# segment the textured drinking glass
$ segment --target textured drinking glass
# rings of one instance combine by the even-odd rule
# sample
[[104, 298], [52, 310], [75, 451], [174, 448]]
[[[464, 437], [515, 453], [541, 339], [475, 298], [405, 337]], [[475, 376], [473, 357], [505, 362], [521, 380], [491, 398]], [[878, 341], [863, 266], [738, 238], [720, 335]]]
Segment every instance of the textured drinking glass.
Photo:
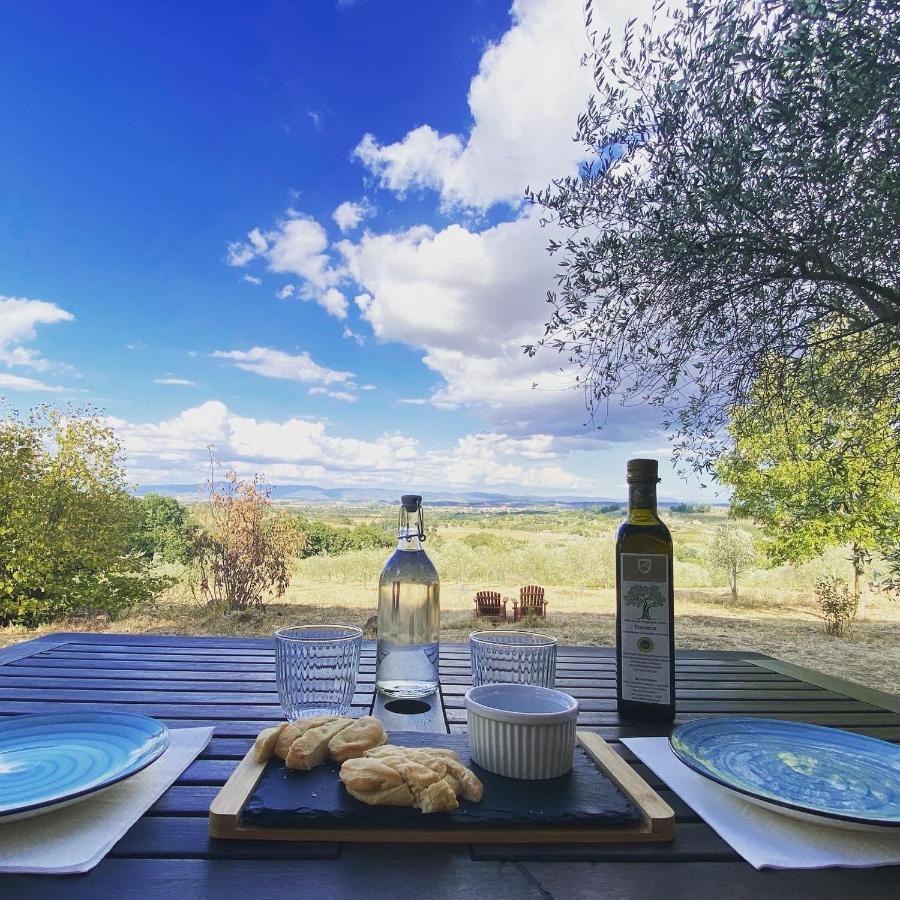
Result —
[[513, 631], [492, 630], [473, 632], [469, 637], [471, 661], [472, 682], [474, 686], [497, 683], [516, 683], [531, 684], [554, 688], [558, 640], [553, 637], [536, 633]]
[[280, 704], [287, 718], [291, 720], [316, 715], [343, 715], [348, 711], [355, 691], [362, 637], [362, 630], [354, 626], [316, 625], [281, 628], [276, 631], [276, 675]]

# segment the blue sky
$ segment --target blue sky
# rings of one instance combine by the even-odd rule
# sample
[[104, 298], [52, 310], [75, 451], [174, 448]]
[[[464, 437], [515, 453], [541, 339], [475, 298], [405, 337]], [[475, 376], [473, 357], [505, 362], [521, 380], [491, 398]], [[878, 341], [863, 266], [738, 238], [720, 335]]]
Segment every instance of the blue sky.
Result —
[[[580, 160], [571, 136], [591, 83], [579, 60], [585, 41], [579, 3], [568, 0], [458, 0], [451, 6], [414, 1], [72, 4], [59, 1], [4, 5], [0, 13], [0, 122], [0, 391], [20, 410], [43, 401], [97, 405], [124, 441], [131, 478], [142, 483], [200, 481], [209, 443], [223, 463], [264, 472], [274, 482], [520, 491], [531, 494], [622, 495], [624, 460], [638, 451], [665, 457], [666, 443], [648, 409], [613, 409], [603, 431], [585, 427], [585, 406], [552, 352], [528, 361], [519, 346], [540, 336], [555, 265], [543, 250], [550, 235], [521, 200], [525, 188], [574, 171]], [[673, 496], [700, 496], [699, 488], [667, 475], [663, 492]], [[635, 5], [619, 1], [606, 6], [609, 24], [618, 29]]]

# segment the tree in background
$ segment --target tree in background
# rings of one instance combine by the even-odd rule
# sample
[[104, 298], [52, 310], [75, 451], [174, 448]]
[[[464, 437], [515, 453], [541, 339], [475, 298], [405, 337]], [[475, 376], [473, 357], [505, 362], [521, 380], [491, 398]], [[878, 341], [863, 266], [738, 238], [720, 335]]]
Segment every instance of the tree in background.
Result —
[[[543, 343], [567, 354], [594, 410], [620, 394], [662, 407], [680, 459], [707, 473], [728, 442], [725, 428], [730, 407], [761, 399], [791, 416], [799, 363], [823, 343], [840, 362], [841, 378], [855, 387], [855, 406], [861, 416], [888, 409], [894, 435], [900, 434], [900, 367], [873, 366], [900, 344], [900, 205], [896, 179], [900, 170], [900, 18], [895, 0], [698, 0], [670, 7], [667, 23], [627, 29], [622, 51], [613, 56], [610, 36], [591, 32], [591, 0], [586, 9], [596, 89], [578, 123], [577, 136], [593, 161], [532, 197], [570, 237], [549, 247], [563, 256]], [[778, 377], [756, 383], [763, 364], [778, 368]], [[897, 440], [889, 449], [893, 460], [900, 458]]]
[[758, 560], [752, 536], [741, 528], [731, 524], [725, 524], [716, 529], [707, 549], [707, 559], [711, 566], [726, 572], [732, 596], [732, 600], [735, 604], [738, 599], [737, 579], [739, 574], [752, 568]]
[[307, 520], [298, 517], [296, 521], [297, 527], [305, 536], [305, 540], [299, 550], [299, 555], [304, 558], [319, 555], [337, 555], [354, 550], [393, 547], [396, 542], [396, 536], [375, 524], [365, 523], [352, 528], [332, 526], [324, 522]]
[[92, 411], [63, 411], [41, 406], [24, 419], [9, 413], [0, 424], [0, 625], [13, 624], [32, 626], [73, 614], [100, 612], [114, 617], [160, 592], [170, 582], [151, 576], [149, 559], [133, 549], [134, 535], [141, 521], [137, 502], [128, 494], [118, 440]]
[[195, 540], [193, 552], [199, 567], [195, 588], [209, 605], [233, 611], [262, 606], [267, 596], [283, 596], [290, 582], [291, 574], [289, 566], [303, 539], [293, 517], [282, 511], [273, 511], [268, 486], [256, 476], [251, 480], [241, 480], [234, 471], [228, 471], [223, 484], [217, 485], [212, 477], [208, 485], [209, 503], [199, 512], [200, 527]]
[[176, 498], [150, 492], [138, 501], [141, 515], [141, 523], [136, 539], [137, 546], [152, 559], [156, 559], [169, 563], [186, 563], [190, 561], [195, 532], [195, 526], [190, 522], [188, 511]]
[[[857, 403], [857, 384], [845, 382], [842, 363], [824, 343], [811, 356], [797, 383], [805, 383], [805, 392], [793, 391], [790, 412], [768, 401], [779, 377], [779, 367], [764, 367], [746, 402], [732, 409], [728, 430], [735, 447], [717, 463], [716, 476], [733, 489], [732, 512], [758, 521], [768, 538], [767, 553], [774, 562], [798, 562], [810, 559], [830, 546], [850, 546], [854, 596], [860, 599], [863, 570], [874, 550], [896, 554], [900, 546], [900, 475], [892, 462], [896, 439], [894, 420], [897, 411], [889, 400], [863, 409]], [[895, 366], [900, 347], [874, 365]]]

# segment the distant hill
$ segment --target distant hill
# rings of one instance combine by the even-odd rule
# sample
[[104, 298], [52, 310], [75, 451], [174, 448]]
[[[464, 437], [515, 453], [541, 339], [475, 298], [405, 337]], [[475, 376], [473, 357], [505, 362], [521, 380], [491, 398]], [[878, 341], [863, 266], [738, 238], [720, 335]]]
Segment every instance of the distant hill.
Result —
[[[545, 497], [478, 491], [464, 492], [430, 491], [424, 492], [425, 502], [430, 505], [476, 507], [495, 507], [499, 506], [524, 507], [539, 505], [553, 505], [569, 508], [588, 508], [600, 505], [617, 503], [625, 506], [625, 498], [582, 498], [569, 496]], [[272, 499], [279, 502], [290, 502], [314, 504], [397, 504], [402, 490], [365, 487], [351, 487], [329, 488], [306, 484], [282, 484], [272, 486]], [[203, 493], [197, 484], [159, 484], [155, 485], [142, 485], [136, 488], [136, 493], [141, 496], [151, 493], [173, 496], [186, 503], [197, 502], [203, 498]], [[659, 503], [666, 505], [683, 501], [662, 496]]]

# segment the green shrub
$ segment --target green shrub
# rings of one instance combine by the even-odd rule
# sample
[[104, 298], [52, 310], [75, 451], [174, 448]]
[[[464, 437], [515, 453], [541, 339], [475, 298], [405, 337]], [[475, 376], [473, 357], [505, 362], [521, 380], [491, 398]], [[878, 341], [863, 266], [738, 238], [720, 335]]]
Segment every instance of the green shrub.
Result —
[[9, 414], [0, 424], [0, 625], [16, 624], [31, 627], [69, 615], [101, 612], [113, 618], [154, 596], [171, 582], [152, 576], [148, 557], [133, 548], [141, 520], [139, 503], [128, 494], [116, 436], [93, 414], [64, 413], [49, 407], [41, 407], [25, 420]]
[[299, 552], [301, 558], [316, 556], [334, 556], [358, 550], [393, 547], [396, 542], [396, 535], [374, 524], [362, 524], [353, 528], [336, 527], [320, 521], [311, 521], [297, 518], [297, 526], [306, 538]]
[[138, 501], [141, 519], [135, 540], [136, 548], [150, 557], [168, 563], [186, 563], [190, 561], [196, 527], [190, 522], [188, 511], [176, 498], [150, 493]]
[[819, 577], [816, 581], [815, 590], [817, 603], [822, 612], [825, 624], [825, 633], [836, 636], [841, 636], [849, 628], [856, 613], [858, 603], [858, 599], [851, 590], [846, 580], [832, 575]]
[[475, 533], [464, 536], [461, 540], [468, 547], [474, 550], [484, 549], [501, 553], [509, 551], [512, 547], [521, 546], [527, 543], [526, 541], [511, 538], [488, 532], [483, 533]]

